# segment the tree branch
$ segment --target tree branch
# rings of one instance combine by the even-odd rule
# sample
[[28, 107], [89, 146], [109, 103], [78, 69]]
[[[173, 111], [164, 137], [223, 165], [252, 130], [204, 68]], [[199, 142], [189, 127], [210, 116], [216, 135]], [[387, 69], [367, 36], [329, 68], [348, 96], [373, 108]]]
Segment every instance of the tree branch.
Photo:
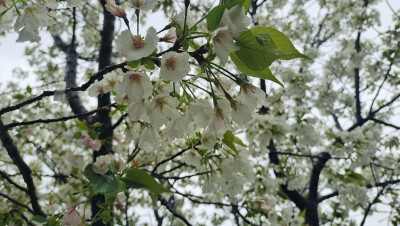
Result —
[[[306, 200], [298, 191], [294, 190], [288, 190], [287, 185], [283, 184], [280, 184], [281, 189], [283, 190], [288, 197], [292, 200], [301, 211], [305, 209], [306, 207], [307, 202]], [[269, 144], [267, 148], [270, 150], [269, 157], [270, 158], [270, 162], [275, 165], [279, 165], [280, 163], [277, 150], [275, 145], [272, 139], [271, 139]], [[276, 177], [280, 178], [284, 177], [283, 173], [275, 171], [274, 170]]]
[[13, 203], [26, 209], [31, 213], [35, 215], [37, 213], [34, 211], [28, 206], [12, 198], [5, 194], [1, 193], [0, 192], [0, 196], [4, 197], [5, 198]]
[[167, 200], [166, 200], [160, 195], [158, 195], [158, 199], [161, 203], [164, 206], [176, 217], [183, 221], [186, 225], [191, 226], [191, 225], [188, 220], [181, 215], [179, 214], [172, 208], [171, 207]]
[[[365, 186], [366, 188], [381, 187], [385, 187], [389, 185], [392, 185], [400, 183], [400, 180], [390, 180], [385, 182], [379, 183], [377, 183], [374, 185], [370, 183], [366, 184]], [[336, 196], [340, 194], [339, 193], [338, 191], [335, 191], [327, 195], [322, 196], [317, 199], [318, 202], [321, 202]]]
[[[167, 162], [174, 159], [179, 156], [183, 154], [188, 150], [192, 148], [192, 147], [187, 147], [189, 148], [186, 148], [177, 153], [169, 158], [163, 160], [158, 163], [154, 168], [151, 173], [151, 175], [155, 175], [155, 173], [158, 168], [158, 167]], [[201, 143], [197, 143], [197, 144], [193, 146], [194, 147], [200, 144]]]
[[379, 124], [385, 125], [386, 126], [391, 127], [395, 129], [400, 130], [400, 126], [397, 126], [393, 124], [389, 123], [386, 122], [375, 118], [372, 118], [371, 120]]
[[122, 68], [127, 65], [127, 62], [122, 62], [124, 63], [117, 64], [110, 66], [106, 67], [102, 70], [99, 71], [95, 74], [85, 83], [79, 87], [74, 87], [62, 90], [47, 91], [43, 91], [43, 93], [33, 98], [24, 101], [18, 104], [12, 106], [6, 107], [0, 110], [0, 116], [8, 112], [13, 111], [37, 101], [39, 101], [45, 97], [52, 96], [56, 94], [67, 93], [75, 91], [84, 91], [99, 78], [108, 73], [116, 69], [121, 68]]
[[[110, 65], [112, 65], [112, 45], [114, 38], [114, 30], [115, 17], [111, 14], [105, 9], [106, 0], [100, 0], [103, 10], [103, 22], [102, 31], [100, 32], [101, 38], [100, 43], [100, 47], [98, 61], [98, 70], [102, 70], [106, 68]], [[109, 114], [111, 110], [107, 109], [103, 109], [97, 113], [96, 121], [102, 124], [99, 130], [99, 138], [105, 140], [99, 151], [93, 151], [93, 161], [94, 163], [99, 156], [106, 155], [113, 152], [112, 147], [112, 141], [113, 131], [111, 118]], [[95, 215], [101, 211], [101, 208], [99, 208], [98, 203], [101, 203], [105, 201], [105, 196], [100, 194], [92, 197], [91, 200], [91, 210], [93, 215]], [[106, 93], [108, 94], [98, 95], [97, 100], [98, 108], [101, 108], [110, 104], [111, 104], [110, 93]], [[101, 222], [96, 222], [92, 225], [96, 226], [105, 225]], [[97, 78], [99, 80], [103, 79], [103, 74]], [[116, 4], [120, 4], [118, 0], [116, 0]], [[111, 226], [111, 223], [107, 224]]]
[[117, 105], [113, 104], [110, 104], [110, 105], [100, 108], [94, 110], [89, 112], [84, 113], [71, 116], [69, 116], [53, 119], [41, 119], [29, 121], [22, 122], [16, 123], [12, 123], [5, 125], [5, 127], [7, 130], [9, 129], [17, 126], [30, 125], [38, 123], [42, 123], [46, 124], [49, 123], [65, 121], [76, 118], [80, 118], [85, 117], [89, 115], [91, 115], [99, 111], [109, 108], [113, 106], [115, 107]]
[[165, 177], [159, 174], [154, 174], [152, 175], [156, 178], [162, 179], [165, 179], [180, 180], [202, 175], [208, 174], [212, 171], [204, 171], [206, 172], [201, 172], [190, 175], [180, 177], [178, 176]]
[[325, 166], [327, 162], [331, 157], [329, 153], [325, 152], [321, 152], [318, 156], [318, 158], [316, 162], [313, 166], [311, 177], [309, 183], [309, 191], [307, 205], [306, 210], [305, 223], [310, 225], [315, 226], [319, 225], [318, 206], [318, 202], [317, 200], [318, 194], [318, 185], [321, 171]]
[[1, 177], [2, 177], [11, 184], [13, 185], [20, 190], [25, 192], [26, 193], [30, 192], [28, 191], [29, 190], [21, 186], [15, 182], [5, 173], [1, 171], [0, 172]]
[[36, 193], [36, 188], [34, 184], [32, 176], [32, 172], [28, 165], [24, 161], [20, 154], [19, 150], [17, 148], [14, 144], [13, 141], [5, 127], [1, 119], [0, 121], [0, 138], [4, 147], [7, 151], [14, 164], [17, 166], [20, 171], [27, 186], [29, 192], [28, 193], [34, 213], [37, 215], [45, 216], [45, 215], [40, 206], [38, 200]]
[[366, 210], [365, 210], [363, 218], [361, 224], [360, 222], [360, 226], [363, 226], [365, 223], [366, 219], [368, 216], [372, 206], [377, 202], [379, 198], [382, 194], [385, 189], [385, 185], [378, 193], [372, 202], [370, 203], [369, 204]]

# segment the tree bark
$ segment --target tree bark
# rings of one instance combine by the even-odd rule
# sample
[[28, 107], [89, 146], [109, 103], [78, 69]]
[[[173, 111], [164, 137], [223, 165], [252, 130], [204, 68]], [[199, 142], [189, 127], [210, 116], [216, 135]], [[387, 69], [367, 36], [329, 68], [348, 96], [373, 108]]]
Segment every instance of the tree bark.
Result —
[[[103, 27], [101, 33], [101, 39], [99, 57], [99, 64], [98, 69], [100, 70], [112, 64], [112, 44], [114, 37], [114, 29], [115, 17], [106, 10], [105, 11], [104, 5], [106, 4], [106, 0], [99, 0], [103, 7]], [[97, 115], [97, 122], [99, 122], [103, 125], [100, 128], [100, 134], [99, 138], [105, 140], [100, 150], [96, 152], [95, 150], [93, 153], [93, 162], [95, 162], [97, 158], [102, 155], [106, 155], [112, 152], [112, 140], [113, 132], [111, 119], [109, 115], [110, 109], [104, 109], [99, 111]], [[104, 195], [95, 195], [91, 200], [91, 204], [92, 216], [96, 216], [101, 210], [97, 204], [100, 203], [104, 203], [105, 199]], [[98, 96], [98, 108], [100, 108], [108, 105], [111, 103], [110, 98], [110, 93], [105, 94]], [[102, 221], [97, 221], [92, 225], [96, 226], [105, 225]], [[108, 225], [112, 225], [111, 221]], [[99, 78], [100, 81], [103, 77]], [[118, 4], [118, 1], [115, 2]]]

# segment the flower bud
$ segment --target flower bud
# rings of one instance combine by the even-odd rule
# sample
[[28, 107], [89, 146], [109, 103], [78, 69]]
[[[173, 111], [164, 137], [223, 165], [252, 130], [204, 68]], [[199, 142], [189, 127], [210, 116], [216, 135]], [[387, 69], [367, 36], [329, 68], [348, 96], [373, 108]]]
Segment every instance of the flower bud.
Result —
[[107, 3], [105, 5], [105, 9], [112, 14], [117, 17], [124, 18], [122, 19], [127, 19], [127, 15], [124, 9], [123, 9], [116, 4], [115, 0], [107, 0]]

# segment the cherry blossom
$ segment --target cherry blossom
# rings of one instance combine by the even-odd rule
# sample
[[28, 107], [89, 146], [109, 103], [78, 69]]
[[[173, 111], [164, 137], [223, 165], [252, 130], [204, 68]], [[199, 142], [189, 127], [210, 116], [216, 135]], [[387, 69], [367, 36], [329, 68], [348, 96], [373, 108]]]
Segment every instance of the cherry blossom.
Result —
[[[186, 25], [187, 25], [189, 29], [193, 27], [196, 22], [195, 18], [192, 14], [190, 10], [187, 11]], [[182, 29], [183, 27], [185, 15], [185, 11], [183, 9], [180, 13], [175, 16], [174, 20]]]
[[160, 95], [154, 98], [153, 98], [150, 104], [149, 109], [150, 120], [153, 127], [158, 129], [159, 128], [166, 123], [167, 119], [175, 119], [179, 117], [180, 115], [177, 109], [179, 103], [176, 99], [169, 96], [164, 95]]
[[157, 0], [130, 0], [132, 4], [135, 9], [139, 9], [141, 10], [148, 11], [153, 9], [157, 3]]
[[122, 82], [117, 85], [118, 86], [117, 91], [118, 94], [123, 96], [127, 95], [128, 98], [131, 103], [136, 103], [142, 101], [143, 98], [146, 98], [150, 96], [152, 92], [152, 85], [149, 78], [146, 73], [135, 71], [127, 71], [129, 72], [123, 74], [122, 77], [123, 76]]
[[14, 25], [14, 30], [19, 32], [19, 37], [16, 42], [22, 42], [27, 41], [36, 42], [40, 41], [40, 37], [38, 34], [38, 29], [41, 27], [45, 27], [50, 25], [54, 23], [53, 19], [49, 17], [47, 9], [45, 5], [38, 3], [33, 4], [33, 5], [26, 7], [22, 15], [18, 17], [16, 22]]
[[165, 54], [164, 54], [161, 60], [160, 75], [161, 78], [166, 80], [170, 80], [174, 82], [179, 82], [187, 75], [190, 70], [189, 62], [189, 54], [185, 52], [181, 53], [173, 52], [169, 52]]
[[133, 36], [129, 30], [122, 31], [118, 36], [116, 40], [116, 44], [118, 52], [126, 57], [128, 61], [135, 60], [145, 57], [149, 56], [156, 49], [159, 39], [156, 31], [153, 27], [149, 27], [146, 36], [144, 40], [140, 35]]
[[108, 166], [111, 162], [112, 161], [112, 157], [109, 155], [104, 155], [97, 157], [97, 158], [92, 168], [95, 173], [101, 174], [105, 174], [109, 170], [109, 166]]
[[88, 91], [89, 96], [96, 97], [99, 95], [104, 95], [102, 94], [106, 93], [104, 89], [105, 87], [105, 86], [103, 81], [98, 81], [94, 82], [89, 88]]
[[219, 28], [213, 32], [212, 36], [213, 46], [213, 50], [217, 55], [220, 59], [221, 63], [221, 65], [225, 65], [228, 60], [230, 53], [239, 50], [239, 47], [236, 46], [235, 42], [234, 42], [230, 32], [226, 26], [224, 27]]

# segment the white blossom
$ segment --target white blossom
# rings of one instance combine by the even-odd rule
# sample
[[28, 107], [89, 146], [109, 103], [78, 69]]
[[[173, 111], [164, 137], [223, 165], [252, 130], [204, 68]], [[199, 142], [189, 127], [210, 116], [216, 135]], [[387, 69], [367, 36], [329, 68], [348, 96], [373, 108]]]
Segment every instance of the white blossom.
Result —
[[149, 27], [146, 36], [144, 40], [140, 35], [133, 36], [129, 30], [122, 31], [118, 36], [116, 40], [116, 44], [118, 52], [126, 57], [128, 61], [141, 59], [141, 58], [149, 56], [156, 49], [159, 38], [157, 36], [157, 32], [153, 27]]
[[148, 11], [153, 9], [157, 3], [157, 0], [130, 0], [132, 4], [135, 9], [139, 9], [141, 10]]
[[172, 51], [165, 54], [164, 54], [161, 60], [160, 75], [161, 78], [166, 80], [170, 80], [174, 82], [179, 82], [187, 75], [190, 70], [189, 62], [189, 54], [186, 52], [181, 53], [173, 52]]
[[138, 146], [141, 148], [146, 148], [144, 149], [160, 146], [160, 142], [161, 138], [159, 135], [151, 125], [146, 125], [141, 134], [139, 140]]
[[104, 83], [101, 81], [96, 81], [89, 87], [88, 92], [89, 96], [96, 97], [99, 95], [103, 95], [105, 93], [104, 88]]
[[51, 18], [49, 16], [47, 8], [42, 4], [36, 3], [32, 5], [27, 7], [26, 7], [23, 14], [18, 17], [16, 22], [14, 25], [14, 30], [18, 32], [20, 36], [17, 40], [17, 42], [22, 42], [27, 41], [36, 42], [40, 41], [40, 37], [38, 34], [38, 29], [41, 27], [45, 27], [53, 24], [54, 20]]
[[105, 174], [109, 169], [108, 165], [111, 163], [112, 159], [113, 158], [109, 155], [100, 155], [102, 156], [98, 156], [92, 168], [95, 173], [101, 174]]
[[84, 5], [86, 2], [87, 4], [87, 0], [66, 0], [69, 6], [72, 7], [76, 7]]
[[153, 127], [157, 129], [164, 125], [168, 119], [175, 119], [179, 117], [180, 115], [177, 109], [179, 103], [178, 100], [169, 96], [164, 95], [160, 95], [154, 98], [153, 98], [150, 104], [149, 108], [150, 120]]
[[[107, 93], [113, 90], [116, 85], [117, 84], [121, 82], [121, 75], [118, 74], [118, 72], [114, 71], [110, 73], [107, 73], [104, 77], [102, 81], [103, 81], [103, 87], [104, 93]], [[120, 70], [120, 74], [122, 71], [123, 70]]]
[[117, 94], [121, 95], [121, 96], [125, 97], [126, 94], [129, 99], [129, 102], [134, 103], [140, 102], [144, 98], [145, 98], [149, 97], [152, 93], [153, 86], [152, 85], [149, 78], [146, 73], [141, 72], [133, 71], [129, 71], [121, 76], [123, 76], [122, 82], [120, 83], [116, 89]]
[[[183, 24], [184, 24], [185, 12], [183, 9], [179, 14], [177, 14], [173, 20], [182, 28], [184, 27]], [[196, 22], [195, 18], [192, 14], [190, 10], [187, 11], [186, 25], [187, 25], [189, 29], [193, 27]]]
[[239, 50], [239, 47], [237, 47], [228, 29], [228, 27], [223, 27], [219, 28], [213, 32], [212, 36], [213, 46], [213, 50], [217, 55], [221, 61], [221, 65], [225, 65], [228, 60], [230, 53]]
[[131, 104], [127, 111], [131, 120], [134, 121], [139, 121], [150, 122], [150, 119], [148, 113], [149, 102], [145, 99], [141, 99], [143, 100], [135, 103], [133, 103]]
[[264, 91], [263, 90], [248, 83], [245, 83], [241, 85], [241, 91], [237, 97], [237, 101], [241, 102], [241, 103], [246, 105], [250, 108], [260, 107], [264, 105], [266, 105], [266, 95]]

